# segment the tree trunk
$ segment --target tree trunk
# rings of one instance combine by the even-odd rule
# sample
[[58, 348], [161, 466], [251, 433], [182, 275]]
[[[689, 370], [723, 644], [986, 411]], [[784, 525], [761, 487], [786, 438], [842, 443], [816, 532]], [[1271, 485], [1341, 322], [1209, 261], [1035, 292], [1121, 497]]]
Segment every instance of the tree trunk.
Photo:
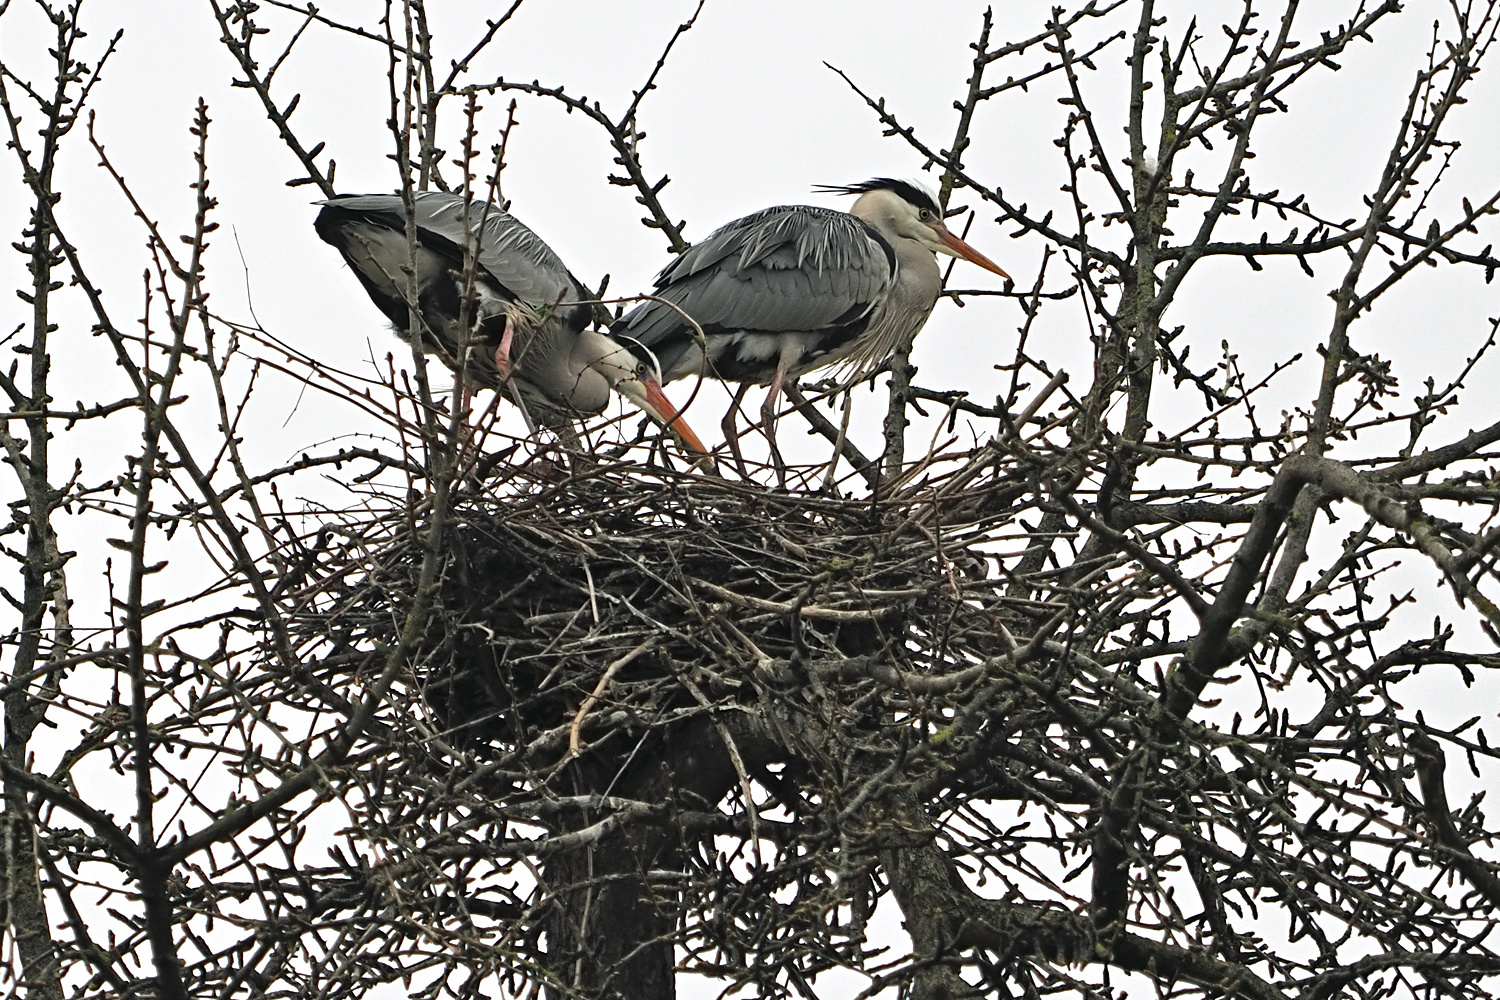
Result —
[[[679, 901], [676, 873], [684, 871], [695, 836], [669, 817], [663, 822], [629, 824], [592, 844], [551, 856], [544, 865], [545, 886], [552, 902], [545, 921], [546, 949], [552, 980], [549, 998], [600, 1000], [675, 1000], [675, 946]], [[768, 740], [729, 729], [732, 724], [698, 720], [678, 729], [665, 731], [648, 753], [627, 741], [624, 750], [606, 757], [581, 760], [574, 766], [572, 795], [606, 794], [651, 804], [674, 804], [695, 811], [713, 808], [740, 780], [724, 737], [732, 738], [742, 762], [761, 763], [780, 755]], [[583, 830], [604, 817], [591, 810], [570, 828]]]

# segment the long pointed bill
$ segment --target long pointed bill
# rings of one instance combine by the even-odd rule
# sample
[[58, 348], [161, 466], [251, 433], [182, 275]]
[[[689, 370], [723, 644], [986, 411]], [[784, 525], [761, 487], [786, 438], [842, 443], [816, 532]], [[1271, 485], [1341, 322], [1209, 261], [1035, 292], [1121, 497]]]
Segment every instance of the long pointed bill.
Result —
[[997, 265], [955, 235], [944, 225], [937, 225], [932, 227], [936, 234], [943, 243], [953, 254], [1007, 279], [1011, 280], [1009, 275]]
[[709, 457], [709, 451], [680, 415], [677, 409], [664, 394], [659, 382], [653, 377], [640, 378], [619, 383], [616, 387], [653, 418], [678, 437], [685, 447], [699, 457]]

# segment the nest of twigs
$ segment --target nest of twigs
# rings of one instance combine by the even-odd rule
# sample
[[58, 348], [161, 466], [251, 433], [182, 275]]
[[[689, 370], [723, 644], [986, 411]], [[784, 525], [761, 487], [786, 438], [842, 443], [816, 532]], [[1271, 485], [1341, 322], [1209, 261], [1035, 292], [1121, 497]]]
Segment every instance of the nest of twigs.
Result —
[[[437, 923], [492, 914], [497, 924], [461, 924], [463, 940], [504, 940], [528, 961], [556, 969], [587, 952], [600, 967], [649, 980], [651, 954], [670, 959], [672, 937], [708, 963], [753, 964], [769, 989], [784, 962], [859, 964], [864, 918], [883, 889], [873, 875], [874, 852], [912, 839], [904, 827], [877, 833], [874, 817], [926, 769], [903, 765], [920, 734], [950, 728], [963, 704], [988, 705], [1002, 688], [1015, 696], [1005, 710], [1006, 732], [1044, 730], [1052, 710], [1017, 689], [1002, 669], [1060, 607], [1008, 575], [1032, 541], [1016, 520], [1015, 501], [1034, 485], [984, 447], [885, 497], [852, 498], [782, 490], [642, 464], [507, 465], [456, 499], [442, 540], [441, 572], [410, 671], [370, 731], [369, 804], [355, 808], [358, 823], [403, 882], [402, 907], [422, 906]], [[410, 510], [390, 512], [349, 544], [362, 570], [324, 575], [325, 612], [307, 621], [333, 649], [316, 677], [330, 691], [380, 672], [415, 599], [428, 515], [415, 495]], [[876, 806], [859, 807], [872, 780], [887, 789]], [[533, 882], [510, 859], [537, 858]]]
[[983, 456], [951, 474], [967, 481], [949, 500], [938, 482], [887, 500], [847, 499], [814, 493], [790, 493], [700, 475], [633, 466], [590, 469], [527, 493], [464, 503], [450, 539], [450, 559], [425, 653], [427, 700], [447, 728], [481, 744], [510, 748], [551, 743], [560, 750], [593, 744], [610, 731], [658, 724], [675, 710], [693, 711], [703, 697], [717, 704], [780, 686], [795, 692], [834, 673], [851, 682], [874, 671], [951, 672], [1005, 652], [1006, 635], [1027, 634], [1028, 602], [1006, 600], [1006, 581], [995, 573], [993, 526], [1007, 518], [1012, 483], [976, 483], [986, 468]]

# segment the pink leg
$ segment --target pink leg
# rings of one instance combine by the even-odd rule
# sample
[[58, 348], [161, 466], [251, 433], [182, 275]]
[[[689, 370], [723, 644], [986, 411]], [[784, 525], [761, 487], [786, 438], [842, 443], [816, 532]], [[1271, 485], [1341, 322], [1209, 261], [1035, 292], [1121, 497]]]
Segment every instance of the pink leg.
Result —
[[778, 366], [762, 407], [762, 428], [769, 444], [771, 459], [776, 469], [779, 485], [785, 488], [785, 465], [775, 441], [775, 423], [776, 405], [779, 398], [785, 372], [784, 367]]
[[499, 344], [495, 352], [495, 366], [501, 383], [507, 382], [510, 378], [510, 353], [513, 337], [513, 331], [512, 324], [507, 321]]

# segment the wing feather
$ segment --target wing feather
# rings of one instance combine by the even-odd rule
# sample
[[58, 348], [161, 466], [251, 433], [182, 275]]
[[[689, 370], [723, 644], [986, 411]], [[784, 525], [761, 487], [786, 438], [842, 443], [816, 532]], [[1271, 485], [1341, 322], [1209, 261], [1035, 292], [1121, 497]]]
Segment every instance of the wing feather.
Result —
[[[466, 226], [462, 197], [447, 192], [419, 192], [414, 195], [414, 216], [421, 244], [449, 258], [456, 265], [461, 264], [470, 228], [479, 232], [477, 263], [510, 299], [536, 308], [560, 301], [579, 301], [590, 296], [549, 245], [516, 218], [493, 205], [482, 202], [470, 202]], [[397, 232], [404, 231], [404, 215], [401, 197], [395, 194], [338, 196], [321, 203], [341, 216], [360, 218]]]
[[[874, 229], [850, 214], [812, 206], [779, 206], [731, 222], [679, 256], [658, 275], [655, 294], [677, 305], [701, 325], [711, 341], [711, 356], [752, 335], [807, 334], [824, 339], [831, 347], [857, 335], [891, 289], [896, 270], [894, 249]], [[656, 352], [669, 379], [675, 360], [688, 354], [694, 331], [675, 309], [661, 303], [647, 301], [617, 321], [612, 332], [634, 338]]]
[[[496, 385], [495, 351], [507, 329], [513, 334], [509, 356], [518, 385], [549, 398], [548, 383], [531, 377], [561, 357], [567, 357], [592, 317], [591, 297], [548, 245], [525, 225], [493, 204], [471, 203], [466, 212], [462, 197], [441, 191], [416, 193], [412, 212], [418, 242], [414, 259], [405, 241], [406, 215], [400, 195], [343, 195], [325, 201], [314, 226], [322, 238], [339, 249], [372, 299], [404, 338], [418, 342], [456, 369], [461, 345], [465, 345], [463, 368], [479, 384]], [[461, 327], [463, 284], [461, 278], [466, 244], [476, 247], [476, 300], [468, 331]], [[407, 281], [414, 264], [418, 322], [413, 330]], [[479, 340], [464, 344], [471, 331]], [[573, 398], [563, 389], [563, 398], [571, 404]]]

